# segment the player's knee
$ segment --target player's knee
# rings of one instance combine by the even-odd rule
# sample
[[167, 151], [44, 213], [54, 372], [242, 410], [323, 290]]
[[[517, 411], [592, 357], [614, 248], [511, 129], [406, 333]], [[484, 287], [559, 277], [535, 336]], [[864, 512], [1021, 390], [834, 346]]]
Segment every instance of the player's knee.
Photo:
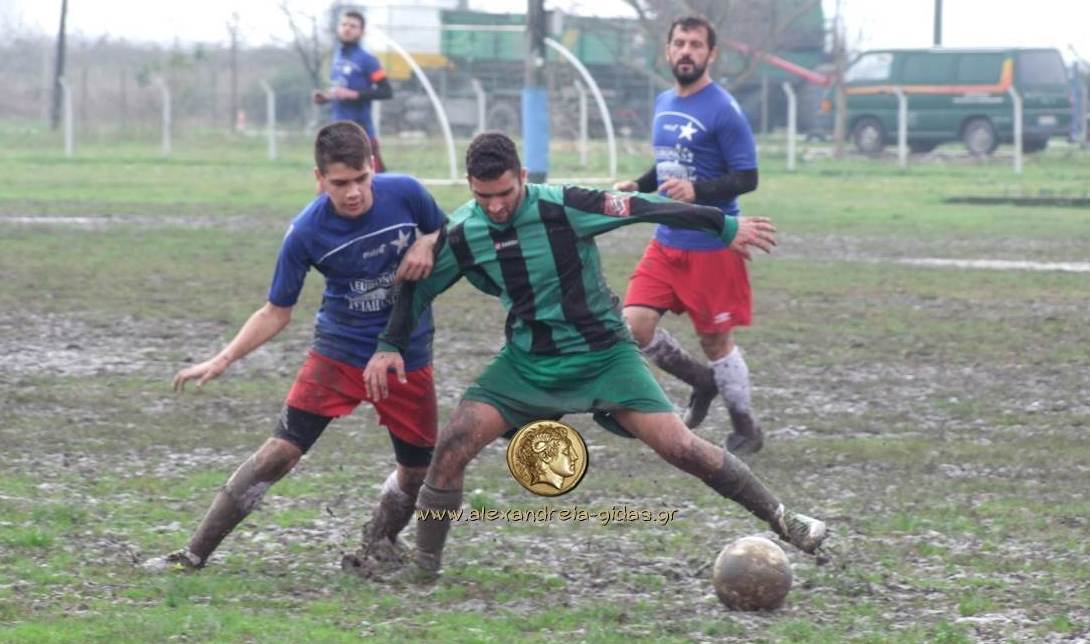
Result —
[[280, 479], [294, 468], [298, 463], [302, 455], [302, 450], [290, 441], [272, 436], [265, 443], [259, 451], [256, 460], [256, 473], [258, 480], [273, 481]]
[[734, 346], [729, 334], [723, 334], [699, 334], [699, 342], [701, 347], [706, 356], [711, 360], [719, 359], [727, 355]]
[[398, 467], [398, 485], [405, 493], [414, 496], [418, 493], [425, 480], [428, 469], [427, 467], [409, 467], [399, 464]]
[[672, 440], [664, 444], [660, 454], [663, 458], [676, 467], [687, 472], [693, 472], [698, 468], [700, 461], [700, 456], [694, 436], [691, 432], [686, 431], [678, 436], [677, 440]]
[[633, 338], [641, 349], [650, 344], [654, 336], [656, 325], [656, 320], [639, 312], [626, 308], [624, 311], [624, 318], [627, 325]]

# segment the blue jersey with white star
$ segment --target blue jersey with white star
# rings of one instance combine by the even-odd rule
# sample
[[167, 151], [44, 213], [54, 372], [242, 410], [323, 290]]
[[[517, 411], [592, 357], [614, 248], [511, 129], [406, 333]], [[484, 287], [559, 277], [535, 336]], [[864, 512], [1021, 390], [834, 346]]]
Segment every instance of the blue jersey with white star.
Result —
[[[379, 60], [357, 44], [343, 45], [336, 49], [331, 65], [330, 80], [333, 85], [357, 91], [370, 89], [387, 76]], [[371, 99], [342, 100], [332, 100], [332, 117], [334, 121], [343, 120], [353, 121], [361, 125], [372, 139], [376, 137], [371, 114]]]
[[[374, 205], [356, 219], [337, 215], [327, 194], [318, 196], [294, 218], [282, 242], [268, 297], [275, 306], [290, 307], [296, 304], [308, 271], [312, 266], [325, 277], [326, 284], [321, 305], [316, 316], [314, 347], [317, 352], [332, 359], [361, 367], [365, 366], [374, 351], [378, 334], [385, 328], [391, 310], [395, 271], [419, 232], [425, 234], [433, 232], [445, 223], [445, 216], [421, 184], [410, 176], [380, 173], [373, 178]], [[417, 369], [430, 364], [433, 321], [429, 310], [414, 330], [409, 350], [404, 355], [407, 369]]]
[[[656, 98], [652, 137], [658, 184], [672, 178], [696, 181], [721, 177], [729, 171], [753, 170], [757, 168], [757, 154], [751, 130], [741, 109], [730, 93], [712, 82], [692, 96], [679, 97], [673, 89], [665, 91]], [[677, 248], [701, 250], [725, 247], [723, 241], [708, 233], [659, 225], [654, 236], [660, 243]], [[736, 216], [740, 211], [736, 198], [724, 201], [696, 201], [701, 204], [718, 207], [727, 215]]]

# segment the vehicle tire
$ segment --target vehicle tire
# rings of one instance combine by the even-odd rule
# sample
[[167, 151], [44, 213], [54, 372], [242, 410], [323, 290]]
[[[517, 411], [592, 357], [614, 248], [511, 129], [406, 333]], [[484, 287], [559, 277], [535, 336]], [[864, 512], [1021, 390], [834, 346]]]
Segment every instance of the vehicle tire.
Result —
[[1023, 153], [1036, 153], [1045, 150], [1048, 146], [1048, 138], [1042, 139], [1023, 139]]
[[506, 102], [498, 102], [488, 109], [486, 116], [487, 127], [489, 130], [498, 131], [513, 135], [521, 135], [521, 115], [518, 109], [510, 103]]
[[875, 117], [864, 117], [857, 121], [852, 129], [852, 139], [859, 152], [868, 156], [878, 156], [885, 148], [885, 134], [880, 122]]
[[978, 117], [969, 120], [963, 128], [962, 138], [968, 152], [974, 156], [986, 156], [992, 154], [998, 146], [998, 137], [994, 127], [988, 118]]
[[909, 142], [908, 146], [910, 151], [913, 153], [920, 154], [928, 153], [932, 151], [937, 147], [938, 143], [934, 142]]

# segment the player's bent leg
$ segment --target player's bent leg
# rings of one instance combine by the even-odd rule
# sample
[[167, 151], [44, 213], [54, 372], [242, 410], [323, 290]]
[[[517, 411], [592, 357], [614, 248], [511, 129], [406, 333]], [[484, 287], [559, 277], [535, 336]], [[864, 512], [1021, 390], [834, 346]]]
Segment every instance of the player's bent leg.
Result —
[[494, 406], [464, 399], [458, 406], [447, 425], [440, 430], [434, 455], [424, 484], [417, 499], [417, 520], [416, 545], [413, 555], [413, 565], [407, 574], [408, 580], [417, 583], [433, 581], [438, 577], [441, 566], [442, 553], [452, 519], [458, 516], [462, 502], [465, 467], [484, 447], [503, 434], [510, 425]]
[[342, 556], [341, 568], [365, 578], [387, 577], [407, 559], [409, 549], [398, 536], [412, 518], [414, 512], [419, 491], [425, 479], [428, 464], [432, 455], [432, 448], [413, 445], [399, 438], [391, 432], [398, 462], [397, 467], [387, 478], [382, 487], [379, 500], [369, 519], [363, 526], [360, 547], [355, 552]]
[[212, 504], [184, 549], [146, 562], [145, 567], [149, 569], [180, 568], [185, 569], [198, 569], [203, 567], [212, 553], [229, 533], [254, 509], [271, 485], [290, 472], [332, 419], [285, 406], [280, 416], [276, 435], [268, 439], [259, 449], [240, 465], [217, 494]]
[[826, 528], [823, 522], [785, 509], [777, 497], [755, 476], [743, 461], [692, 433], [671, 413], [646, 413], [626, 410], [614, 412], [615, 417], [626, 429], [649, 446], [664, 459], [680, 469], [698, 477], [719, 494], [740, 504], [756, 517], [766, 522], [782, 539], [811, 554], [825, 538]]
[[726, 405], [733, 429], [726, 441], [728, 451], [740, 455], [755, 453], [763, 447], [763, 433], [751, 410], [751, 389], [748, 367], [739, 347], [732, 342], [729, 332], [724, 333], [699, 333], [701, 345], [709, 359], [716, 386]]
[[682, 420], [688, 428], [694, 428], [700, 425], [706, 417], [711, 403], [719, 393], [712, 369], [689, 354], [671, 334], [660, 328], [655, 330], [651, 343], [644, 348], [644, 353], [658, 366], [691, 386], [692, 392]]

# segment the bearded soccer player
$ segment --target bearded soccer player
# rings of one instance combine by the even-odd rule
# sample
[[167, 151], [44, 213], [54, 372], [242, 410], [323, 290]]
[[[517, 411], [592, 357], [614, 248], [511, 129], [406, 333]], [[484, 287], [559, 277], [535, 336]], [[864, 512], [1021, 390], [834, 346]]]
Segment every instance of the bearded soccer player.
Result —
[[372, 101], [389, 99], [394, 95], [385, 71], [376, 57], [362, 48], [361, 44], [366, 24], [364, 16], [359, 11], [351, 10], [343, 13], [338, 21], [337, 36], [340, 46], [335, 50], [330, 69], [331, 88], [325, 91], [315, 90], [312, 97], [316, 104], [332, 103], [332, 120], [352, 120], [365, 129], [371, 143], [374, 162], [374, 171], [380, 173], [386, 169], [380, 153], [379, 142], [372, 118]]
[[[250, 513], [271, 485], [290, 472], [334, 418], [347, 415], [361, 402], [370, 401], [390, 436], [397, 465], [386, 480], [378, 504], [364, 530], [360, 551], [348, 557], [358, 566], [398, 558], [397, 535], [409, 521], [435, 445], [437, 410], [431, 364], [432, 319], [429, 309], [420, 310], [419, 324], [403, 336], [407, 374], [382, 401], [368, 397], [361, 372], [375, 349], [378, 334], [388, 322], [395, 279], [420, 279], [430, 272], [439, 231], [446, 221], [443, 213], [420, 183], [407, 175], [374, 175], [369, 142], [363, 129], [353, 122], [342, 121], [323, 127], [317, 135], [315, 145], [316, 177], [322, 192], [293, 219], [282, 242], [266, 303], [250, 317], [231, 342], [213, 358], [177, 372], [172, 382], [179, 393], [187, 381], [196, 380], [198, 388], [221, 374], [228, 366], [267, 342], [287, 326], [309, 270], [313, 267], [325, 277], [325, 290], [315, 324], [314, 341], [283, 404], [273, 435], [235, 471], [218, 494], [184, 549], [147, 562], [147, 568], [201, 569], [223, 539]], [[417, 230], [427, 234], [417, 239]]]
[[[763, 445], [763, 434], [751, 411], [749, 369], [731, 334], [733, 328], [751, 323], [751, 291], [744, 257], [713, 234], [671, 224], [660, 225], [630, 279], [623, 314], [643, 352], [658, 366], [693, 387], [685, 418], [688, 428], [701, 424], [715, 395], [721, 394], [734, 427], [725, 444], [736, 455], [757, 452]], [[616, 189], [659, 193], [677, 200], [715, 207], [730, 217], [739, 215], [738, 196], [756, 189], [758, 181], [756, 150], [749, 126], [735, 99], [710, 79], [709, 68], [717, 55], [715, 30], [704, 18], [691, 17], [675, 20], [668, 33], [666, 56], [676, 80], [675, 87], [662, 93], [656, 101], [652, 133], [655, 165], [637, 180], [615, 184]], [[692, 357], [658, 322], [666, 311], [688, 313], [710, 366]]]
[[726, 217], [720, 209], [676, 202], [658, 196], [528, 184], [513, 141], [501, 133], [484, 133], [474, 138], [467, 151], [466, 166], [473, 199], [452, 215], [453, 224], [442, 234], [433, 271], [427, 279], [403, 285], [386, 329], [363, 375], [373, 399], [382, 399], [392, 388], [387, 375], [392, 370], [403, 380], [403, 357], [416, 321], [434, 298], [464, 276], [479, 290], [498, 297], [507, 310], [506, 345], [468, 390], [439, 435], [435, 454], [417, 501], [416, 547], [407, 574], [411, 580], [426, 581], [437, 578], [452, 513], [462, 506], [465, 467], [481, 449], [508, 430], [535, 420], [583, 412], [604, 414], [671, 464], [699, 478], [721, 495], [742, 505], [794, 546], [811, 553], [820, 545], [826, 533], [824, 522], [790, 511], [757, 479], [740, 459], [693, 434], [683, 423], [653, 377], [615, 307], [616, 299], [605, 283], [594, 237], [624, 225], [651, 221], [702, 230], [742, 253], [750, 245], [768, 251], [774, 242], [774, 228], [767, 219]]

